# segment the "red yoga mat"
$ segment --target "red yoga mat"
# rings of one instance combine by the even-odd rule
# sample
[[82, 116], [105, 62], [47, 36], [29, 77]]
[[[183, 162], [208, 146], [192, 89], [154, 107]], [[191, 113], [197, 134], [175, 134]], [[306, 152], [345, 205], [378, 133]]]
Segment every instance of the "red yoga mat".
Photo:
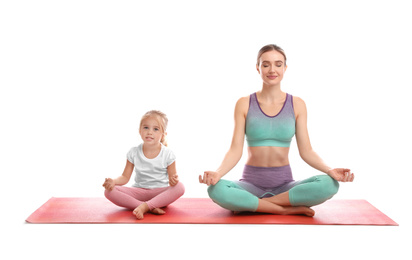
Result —
[[113, 204], [105, 198], [51, 198], [30, 216], [26, 221], [30, 223], [131, 223], [196, 224], [293, 224], [316, 225], [392, 225], [396, 226], [399, 225], [365, 200], [331, 200], [312, 208], [316, 211], [315, 217], [310, 217], [295, 215], [291, 215], [285, 216], [268, 214], [248, 213], [234, 214], [230, 211], [222, 208], [216, 204], [211, 199], [205, 198], [181, 198], [167, 207], [165, 215], [155, 215], [146, 213], [143, 220], [137, 220], [130, 210], [123, 209]]

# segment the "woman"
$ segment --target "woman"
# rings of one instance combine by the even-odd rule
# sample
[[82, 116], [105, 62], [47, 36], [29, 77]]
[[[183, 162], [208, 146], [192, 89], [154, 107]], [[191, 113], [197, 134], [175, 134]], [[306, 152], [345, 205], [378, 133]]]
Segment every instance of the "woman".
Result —
[[[215, 171], [205, 171], [203, 177], [199, 175], [199, 181], [208, 185], [208, 193], [213, 201], [224, 208], [234, 211], [246, 211], [279, 214], [300, 214], [312, 216], [316, 213], [310, 207], [320, 204], [334, 196], [338, 192], [339, 182], [353, 182], [354, 176], [350, 170], [345, 168], [331, 168], [318, 156], [311, 146], [307, 128], [307, 116], [306, 105], [301, 98], [292, 96], [281, 90], [281, 82], [287, 68], [285, 52], [279, 47], [272, 44], [264, 46], [259, 52], [256, 67], [263, 81], [263, 85], [261, 90], [249, 96], [240, 98], [235, 106], [235, 126], [231, 146], [219, 168]], [[327, 174], [315, 176], [302, 181], [294, 181], [292, 175], [288, 157], [290, 143], [295, 134], [300, 157], [312, 167]], [[242, 155], [245, 136], [248, 144], [248, 158], [242, 177], [239, 181], [228, 181], [221, 178], [231, 170], [238, 162]]]

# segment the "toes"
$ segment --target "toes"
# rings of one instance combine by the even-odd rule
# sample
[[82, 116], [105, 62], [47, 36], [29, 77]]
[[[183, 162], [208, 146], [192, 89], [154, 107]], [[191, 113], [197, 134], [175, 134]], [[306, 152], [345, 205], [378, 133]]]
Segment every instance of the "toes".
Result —
[[139, 218], [139, 220], [144, 218], [144, 215], [139, 211], [137, 211], [135, 215], [138, 220]]

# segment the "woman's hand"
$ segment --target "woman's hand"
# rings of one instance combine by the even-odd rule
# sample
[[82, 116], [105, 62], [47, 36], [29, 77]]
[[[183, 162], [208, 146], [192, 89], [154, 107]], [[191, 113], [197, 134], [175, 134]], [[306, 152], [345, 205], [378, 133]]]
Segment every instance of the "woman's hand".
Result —
[[350, 169], [344, 168], [332, 168], [334, 169], [329, 169], [327, 172], [327, 174], [337, 181], [344, 182], [353, 182], [354, 178], [354, 174], [352, 173], [351, 173]]
[[169, 184], [170, 186], [174, 186], [179, 182], [178, 175], [172, 175], [174, 176], [169, 176]]
[[110, 191], [114, 188], [115, 184], [115, 181], [113, 179], [109, 178], [105, 178], [105, 181], [102, 186], [107, 190]]
[[210, 171], [205, 171], [203, 177], [203, 179], [201, 175], [199, 175], [199, 182], [202, 183], [209, 185], [215, 185], [221, 178], [220, 174], [218, 172]]

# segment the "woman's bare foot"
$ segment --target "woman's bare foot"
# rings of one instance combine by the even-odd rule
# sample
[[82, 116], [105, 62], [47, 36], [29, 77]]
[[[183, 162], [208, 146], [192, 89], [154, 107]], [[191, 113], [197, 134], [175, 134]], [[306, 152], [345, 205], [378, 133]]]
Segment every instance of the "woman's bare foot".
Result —
[[299, 206], [297, 207], [285, 207], [285, 215], [305, 215], [311, 217], [312, 217], [315, 215], [315, 211], [312, 209], [308, 207], [303, 206]]
[[259, 203], [256, 212], [269, 213], [279, 215], [303, 215], [307, 216], [312, 217], [315, 215], [315, 211], [312, 209], [308, 207], [304, 206], [296, 206], [298, 207], [290, 206], [281, 206], [273, 203], [267, 200], [261, 199], [259, 199]]
[[163, 209], [159, 208], [155, 208], [150, 211], [150, 212], [157, 215], [162, 215], [166, 213]]
[[315, 215], [315, 211], [313, 209], [309, 208], [308, 209], [304, 214], [307, 216], [312, 217]]
[[135, 215], [138, 220], [139, 218], [139, 220], [144, 218], [144, 214], [148, 212], [149, 210], [149, 208], [147, 204], [145, 203], [143, 203], [138, 206], [138, 207], [134, 209], [133, 214]]

